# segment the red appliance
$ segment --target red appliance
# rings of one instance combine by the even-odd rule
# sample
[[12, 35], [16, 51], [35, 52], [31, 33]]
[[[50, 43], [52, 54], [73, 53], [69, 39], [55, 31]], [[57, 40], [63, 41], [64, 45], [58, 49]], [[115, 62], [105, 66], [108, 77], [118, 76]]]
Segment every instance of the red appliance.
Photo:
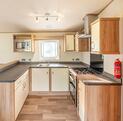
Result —
[[121, 61], [118, 59], [116, 59], [114, 63], [114, 77], [118, 79], [121, 79]]

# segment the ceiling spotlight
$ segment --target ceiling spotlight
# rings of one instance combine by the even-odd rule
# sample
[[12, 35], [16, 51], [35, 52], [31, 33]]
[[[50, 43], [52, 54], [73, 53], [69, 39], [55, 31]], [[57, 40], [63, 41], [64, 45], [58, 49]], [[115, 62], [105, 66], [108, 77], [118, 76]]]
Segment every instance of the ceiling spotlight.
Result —
[[50, 21], [55, 22], [56, 21], [60, 22], [63, 17], [61, 14], [53, 15], [49, 13], [45, 13], [44, 15], [39, 15], [35, 16], [35, 20], [37, 24], [40, 20]]

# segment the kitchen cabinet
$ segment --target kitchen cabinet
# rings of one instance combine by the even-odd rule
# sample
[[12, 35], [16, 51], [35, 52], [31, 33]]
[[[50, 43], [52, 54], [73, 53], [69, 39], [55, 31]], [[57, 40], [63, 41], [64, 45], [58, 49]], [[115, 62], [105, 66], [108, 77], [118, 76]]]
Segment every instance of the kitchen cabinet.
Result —
[[79, 114], [81, 121], [121, 121], [121, 86], [117, 85], [85, 85], [83, 82], [79, 81]]
[[91, 52], [105, 54], [118, 54], [119, 52], [119, 18], [101, 18], [95, 21], [91, 24], [91, 32], [92, 36], [91, 41]]
[[75, 35], [65, 35], [65, 43], [64, 48], [65, 46], [65, 52], [86, 52], [90, 51], [90, 38], [79, 38], [79, 35], [77, 34]]
[[14, 52], [34, 52], [35, 51], [35, 47], [34, 36], [33, 34], [15, 34], [14, 36], [13, 34], [13, 39], [14, 43], [13, 41], [14, 47], [13, 45], [14, 49]]
[[49, 68], [33, 68], [32, 71], [32, 91], [49, 91]]
[[69, 78], [68, 73], [68, 68], [32, 68], [32, 90], [30, 91], [35, 92], [58, 92], [56, 91], [60, 92], [59, 91], [63, 92], [68, 91], [68, 80], [69, 82], [68, 76]]
[[10, 82], [0, 83], [0, 108], [1, 106], [0, 111], [0, 121], [15, 121], [27, 97], [29, 92], [29, 74], [28, 69], [25, 73], [14, 82]]
[[15, 86], [15, 121], [17, 117], [26, 99], [28, 95], [29, 91], [29, 73], [27, 70], [17, 81], [16, 79]]
[[79, 114], [81, 121], [86, 121], [84, 120], [85, 118], [85, 86], [82, 82], [80, 85], [79, 83], [79, 89], [78, 93], [79, 93], [78, 97], [79, 101]]
[[64, 44], [64, 49], [67, 53], [67, 50], [69, 52], [70, 51], [74, 51], [75, 49], [75, 35], [71, 35], [73, 34], [69, 35], [65, 35]]
[[68, 91], [69, 87], [68, 89], [68, 79], [69, 81], [68, 76], [69, 78], [68, 73], [68, 68], [52, 68], [51, 71], [51, 90], [54, 91]]
[[86, 52], [90, 51], [90, 38], [79, 38], [79, 35], [77, 33], [75, 36], [75, 51], [78, 52]]

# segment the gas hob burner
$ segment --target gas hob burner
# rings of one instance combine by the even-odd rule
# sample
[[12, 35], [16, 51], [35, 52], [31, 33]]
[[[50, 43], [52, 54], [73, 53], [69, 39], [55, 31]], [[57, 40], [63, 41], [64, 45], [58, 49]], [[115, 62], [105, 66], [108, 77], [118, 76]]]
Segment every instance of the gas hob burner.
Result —
[[74, 71], [78, 74], [94, 74], [94, 72], [89, 68], [75, 68]]

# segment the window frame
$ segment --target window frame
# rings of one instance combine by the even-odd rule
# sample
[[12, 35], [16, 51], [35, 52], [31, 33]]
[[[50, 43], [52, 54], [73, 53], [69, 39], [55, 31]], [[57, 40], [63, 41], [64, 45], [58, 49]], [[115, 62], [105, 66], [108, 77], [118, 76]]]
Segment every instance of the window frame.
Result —
[[[60, 58], [60, 41], [56, 39], [50, 39], [52, 40], [49, 39], [47, 40], [40, 40], [39, 45], [39, 50], [40, 60], [47, 60], [45, 61], [50, 60], [59, 60]], [[46, 43], [44, 42], [56, 42], [57, 44], [57, 56], [55, 57], [44, 57], [42, 53], [42, 43]]]

